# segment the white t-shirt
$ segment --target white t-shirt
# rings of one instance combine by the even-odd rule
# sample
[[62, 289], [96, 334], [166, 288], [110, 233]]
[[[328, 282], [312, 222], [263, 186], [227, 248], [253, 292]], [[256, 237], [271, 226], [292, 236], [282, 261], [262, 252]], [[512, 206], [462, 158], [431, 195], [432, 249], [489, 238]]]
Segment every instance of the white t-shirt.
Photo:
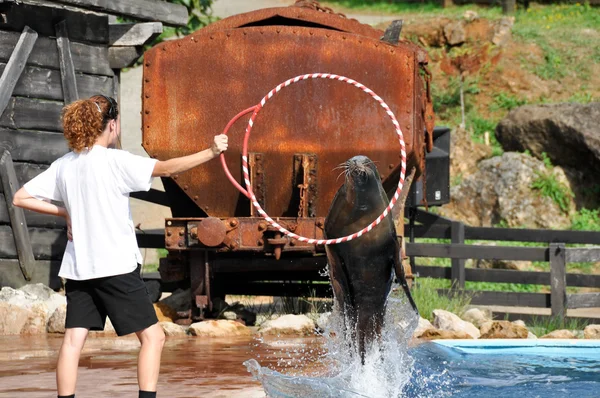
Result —
[[71, 152], [53, 162], [48, 169], [24, 185], [25, 190], [36, 199], [59, 201], [63, 202], [71, 218], [73, 240], [67, 243], [59, 273], [61, 277], [76, 280], [84, 280], [123, 274], [133, 271], [143, 259], [138, 247], [129, 204], [129, 193], [136, 191], [148, 191], [151, 186], [153, 170], [157, 160], [134, 155], [126, 151], [94, 145], [92, 149], [77, 153]]

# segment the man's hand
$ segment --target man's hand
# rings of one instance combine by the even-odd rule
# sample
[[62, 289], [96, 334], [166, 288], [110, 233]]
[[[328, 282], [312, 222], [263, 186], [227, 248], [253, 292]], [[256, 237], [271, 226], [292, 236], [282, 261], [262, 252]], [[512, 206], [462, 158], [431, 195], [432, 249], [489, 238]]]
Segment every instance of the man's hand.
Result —
[[67, 236], [69, 241], [73, 241], [72, 231], [71, 226], [71, 220], [69, 214], [67, 213], [65, 217], [65, 218], [67, 225]]
[[228, 136], [224, 134], [221, 134], [214, 137], [213, 144], [211, 147], [211, 149], [214, 155], [217, 156], [221, 153], [227, 150], [228, 146]]

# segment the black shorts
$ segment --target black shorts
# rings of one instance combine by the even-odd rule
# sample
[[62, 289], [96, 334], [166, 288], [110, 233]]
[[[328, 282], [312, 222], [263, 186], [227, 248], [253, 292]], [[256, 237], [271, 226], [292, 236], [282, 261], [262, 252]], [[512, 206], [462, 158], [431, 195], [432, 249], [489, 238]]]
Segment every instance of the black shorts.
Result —
[[140, 265], [137, 269], [126, 274], [87, 280], [67, 280], [66, 285], [67, 311], [65, 328], [72, 328], [79, 327], [91, 330], [104, 330], [107, 315], [110, 319], [116, 332], [120, 336], [140, 331], [158, 322], [154, 307], [149, 297], [145, 284], [140, 275]]

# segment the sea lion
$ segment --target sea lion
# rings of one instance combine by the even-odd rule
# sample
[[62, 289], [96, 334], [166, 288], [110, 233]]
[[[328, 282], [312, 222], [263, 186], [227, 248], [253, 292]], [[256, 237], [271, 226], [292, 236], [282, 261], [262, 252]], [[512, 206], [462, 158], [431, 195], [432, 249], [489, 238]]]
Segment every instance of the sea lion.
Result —
[[[400, 256], [401, 249], [397, 238], [393, 218], [389, 215], [370, 231], [353, 240], [338, 244], [326, 246], [329, 274], [337, 304], [349, 323], [357, 326], [351, 332], [363, 362], [366, 348], [381, 335], [385, 312], [386, 303], [391, 289], [394, 273], [405, 292], [410, 303], [417, 313], [419, 313], [409, 290]], [[381, 183], [381, 179], [375, 164], [366, 156], [355, 156], [342, 165], [345, 175], [345, 183], [338, 189], [325, 220], [324, 233], [327, 239], [339, 238], [361, 230], [382, 214], [389, 201]]]

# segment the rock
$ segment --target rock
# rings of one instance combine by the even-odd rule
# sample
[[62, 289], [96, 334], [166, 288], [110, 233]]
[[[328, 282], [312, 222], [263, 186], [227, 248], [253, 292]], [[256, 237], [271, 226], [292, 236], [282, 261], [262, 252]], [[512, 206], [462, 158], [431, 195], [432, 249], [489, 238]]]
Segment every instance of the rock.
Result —
[[[531, 185], [541, 174], [549, 172], [543, 162], [525, 154], [508, 152], [499, 156], [479, 162], [479, 171], [464, 179], [460, 184], [451, 188], [451, 203], [443, 207], [440, 212], [444, 216], [458, 220], [474, 226], [492, 226], [503, 221], [510, 227], [522, 227], [552, 229], [561, 229], [570, 227], [571, 223], [569, 214], [575, 211], [574, 203], [568, 202], [569, 209], [567, 213], [563, 212], [558, 205], [550, 197], [542, 196], [538, 190], [533, 189]], [[552, 171], [553, 176], [568, 187], [568, 182], [562, 169], [555, 167]]]
[[162, 328], [166, 336], [173, 337], [181, 337], [186, 336], [186, 334], [185, 329], [181, 326], [171, 322], [159, 322], [159, 324]]
[[585, 337], [584, 331], [582, 330], [572, 330], [571, 332], [573, 333], [574, 337], [575, 338], [580, 339], [584, 339]]
[[251, 330], [247, 327], [238, 322], [229, 320], [212, 320], [210, 321], [205, 321], [194, 323], [189, 327], [189, 333], [194, 336], [209, 337], [220, 337], [243, 336], [247, 336], [251, 335]]
[[479, 14], [476, 12], [472, 10], [466, 10], [464, 14], [463, 13], [463, 18], [468, 21], [473, 21], [479, 18]]
[[475, 327], [480, 328], [482, 324], [491, 320], [490, 315], [483, 311], [477, 308], [473, 308], [468, 310], [463, 314], [462, 319], [465, 321], [472, 323]]
[[434, 329], [433, 325], [427, 319], [420, 317], [419, 320], [418, 324], [416, 328], [413, 333], [413, 338], [417, 338], [421, 337], [424, 333], [426, 331], [429, 329]]
[[527, 270], [532, 266], [532, 262], [528, 261], [508, 260], [481, 260], [476, 262], [476, 267], [484, 269], [498, 269], [521, 270]]
[[231, 311], [224, 311], [222, 315], [223, 318], [229, 320], [235, 320], [237, 319], [237, 315], [235, 312]]
[[443, 29], [444, 36], [448, 45], [453, 46], [459, 45], [465, 42], [467, 38], [467, 35], [465, 29], [465, 21], [453, 21], [445, 25]]
[[437, 328], [442, 330], [446, 330], [458, 332], [465, 332], [473, 338], [479, 338], [480, 334], [479, 329], [469, 322], [464, 321], [454, 314], [450, 312], [443, 310], [433, 310], [433, 325]]
[[264, 335], [312, 335], [315, 331], [315, 325], [313, 321], [305, 315], [290, 315], [292, 314], [282, 316], [274, 320], [268, 321], [262, 324], [258, 332]]
[[21, 290], [14, 289], [10, 287], [3, 287], [0, 291], [0, 302], [3, 302], [17, 306], [21, 308], [28, 309], [32, 307], [37, 300], [37, 296], [31, 294], [25, 291]]
[[156, 315], [160, 323], [161, 322], [165, 321], [168, 322], [173, 322], [178, 319], [177, 312], [167, 304], [161, 301], [162, 302], [154, 303], [154, 307]]
[[572, 339], [576, 338], [574, 334], [571, 331], [567, 330], [556, 330], [543, 336], [540, 338], [557, 339]]
[[528, 331], [525, 327], [512, 323], [508, 321], [491, 321], [483, 324], [480, 329], [481, 334], [480, 339], [494, 339], [498, 338], [515, 339], [526, 339], [528, 336]]
[[21, 334], [26, 335], [44, 334], [47, 332], [48, 314], [48, 310], [47, 306], [43, 303], [34, 304], [30, 310], [29, 318], [21, 330]]
[[587, 339], [600, 339], [600, 325], [596, 324], [591, 324], [593, 325], [588, 325], [584, 330], [584, 338]]
[[31, 284], [23, 286], [19, 290], [24, 292], [30, 295], [36, 296], [38, 301], [45, 301], [49, 299], [54, 295], [57, 294], [56, 292], [45, 285], [41, 283]]
[[480, 161], [489, 158], [492, 154], [492, 148], [484, 144], [475, 142], [471, 137], [471, 133], [465, 129], [458, 127], [453, 130], [451, 134], [451, 142], [450, 173], [452, 177], [456, 176], [463, 179], [477, 171], [477, 166]]
[[496, 129], [497, 138], [506, 151], [522, 151], [529, 150], [533, 156], [542, 159], [542, 153], [546, 153], [554, 165], [577, 170], [585, 174], [587, 187], [600, 183], [600, 131], [597, 127], [600, 123], [600, 101], [588, 104], [565, 103], [557, 104], [525, 105], [512, 110], [498, 125]]
[[432, 328], [424, 331], [419, 338], [427, 340], [444, 339], [474, 339], [471, 335], [463, 331], [455, 331], [443, 330]]
[[522, 320], [518, 320], [511, 322], [516, 325], [521, 326], [526, 328], [526, 325], [524, 321]]
[[48, 333], [65, 333], [66, 309], [66, 304], [58, 307], [50, 317], [48, 321], [47, 328]]
[[181, 312], [189, 310], [191, 307], [191, 290], [189, 289], [184, 290], [178, 289], [169, 296], [159, 302], [167, 305], [176, 311]]
[[510, 40], [512, 36], [512, 29], [515, 20], [514, 17], [505, 17], [498, 21], [494, 26], [493, 36], [491, 40], [492, 43], [497, 46], [505, 46]]
[[[32, 311], [29, 309], [5, 302], [0, 302], [0, 335], [11, 335], [20, 334], [22, 329], [26, 324], [28, 320], [32, 315]], [[7, 289], [5, 288], [1, 290]]]
[[531, 332], [528, 332], [527, 339], [537, 339], [537, 336]]

